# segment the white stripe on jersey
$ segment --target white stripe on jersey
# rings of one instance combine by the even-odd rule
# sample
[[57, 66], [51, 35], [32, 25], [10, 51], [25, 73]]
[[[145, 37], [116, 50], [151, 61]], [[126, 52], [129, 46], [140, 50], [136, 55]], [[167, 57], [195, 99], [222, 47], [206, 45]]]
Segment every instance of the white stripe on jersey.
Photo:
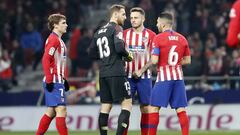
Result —
[[[137, 57], [136, 55], [137, 59], [136, 58], [137, 61], [135, 65], [136, 69], [135, 67], [135, 70], [138, 71], [139, 65], [140, 63], [140, 67], [142, 67], [142, 63], [141, 59], [142, 61], [141, 57], [142, 59], [141, 55], [138, 55], [138, 53], [136, 53]], [[138, 42], [137, 46], [141, 46], [142, 44], [142, 33], [139, 33], [138, 36]], [[142, 75], [142, 77], [143, 77], [143, 76]]]
[[172, 66], [171, 68], [172, 68], [173, 79], [176, 80], [177, 80], [177, 77], [175, 67]]
[[168, 64], [166, 67], [166, 72], [168, 82], [170, 80], [171, 80], [170, 70]]
[[[61, 67], [62, 71], [61, 74], [64, 79], [64, 75], [65, 71], [64, 73], [65, 67], [65, 62], [60, 62], [62, 63]], [[65, 44], [64, 43], [60, 38], [61, 44], [61, 53], [64, 53], [65, 49]], [[62, 55], [62, 57], [65, 57], [65, 56]], [[61, 58], [63, 59], [65, 58]]]
[[55, 84], [56, 80], [56, 77], [54, 73], [53, 77], [53, 81]]
[[164, 73], [162, 65], [160, 68], [160, 80], [163, 81], [164, 81]]
[[182, 75], [182, 71], [179, 65], [178, 64], [177, 69], [179, 80], [182, 80], [183, 79]]
[[[133, 72], [138, 70], [138, 55], [135, 51], [134, 53], [134, 63], [135, 61], [133, 69], [132, 73]], [[136, 37], [136, 33], [134, 32], [132, 32], [132, 38], [131, 42], [132, 40], [131, 45], [136, 46], [137, 46], [136, 42], [137, 38]]]
[[62, 57], [61, 56], [58, 51], [59, 50], [55, 51], [56, 60], [55, 58], [56, 62], [57, 68], [57, 78], [59, 82], [60, 84], [61, 82], [61, 78], [60, 74], [61, 70], [60, 71], [61, 67], [61, 59], [58, 57]]
[[[147, 34], [144, 34], [147, 32], [141, 32], [143, 33], [139, 33], [138, 42], [139, 45], [142, 45], [143, 41], [143, 37]], [[141, 69], [144, 65], [145, 63], [145, 57], [142, 55], [140, 55], [140, 60], [141, 64], [140, 62], [141, 66], [140, 65]], [[143, 80], [145, 78], [145, 74], [143, 73], [141, 77]], [[145, 47], [146, 49], [146, 46], [147, 45], [143, 44]]]

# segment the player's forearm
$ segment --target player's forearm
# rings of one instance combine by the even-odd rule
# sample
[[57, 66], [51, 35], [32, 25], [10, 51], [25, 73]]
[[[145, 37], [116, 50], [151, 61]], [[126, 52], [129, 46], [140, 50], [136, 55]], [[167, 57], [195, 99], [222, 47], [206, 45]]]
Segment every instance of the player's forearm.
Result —
[[115, 48], [116, 52], [120, 54], [124, 57], [127, 57], [129, 55], [124, 46], [124, 42], [122, 41], [117, 41], [119, 42], [115, 42]]
[[186, 65], [191, 64], [191, 57], [190, 56], [186, 56], [182, 59], [181, 63], [182, 65]]
[[141, 68], [141, 72], [143, 73], [153, 65], [152, 61], [151, 60], [147, 62], [145, 66]]

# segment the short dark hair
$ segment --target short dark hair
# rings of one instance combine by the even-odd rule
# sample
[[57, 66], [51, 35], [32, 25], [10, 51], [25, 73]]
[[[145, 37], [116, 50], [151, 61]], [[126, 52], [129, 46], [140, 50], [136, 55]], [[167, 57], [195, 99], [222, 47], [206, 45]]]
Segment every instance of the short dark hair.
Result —
[[48, 29], [52, 31], [54, 28], [54, 24], [58, 24], [60, 21], [61, 20], [66, 20], [66, 17], [63, 15], [59, 13], [55, 14], [51, 14], [48, 18]]
[[138, 7], [135, 7], [131, 9], [130, 12], [130, 13], [134, 12], [138, 12], [144, 16], [145, 16], [145, 12], [142, 8]]
[[161, 13], [160, 13], [158, 17], [162, 19], [164, 19], [168, 20], [168, 23], [172, 25], [173, 23], [173, 14], [168, 12], [163, 12]]
[[114, 12], [119, 11], [122, 9], [125, 9], [125, 6], [118, 4], [113, 4], [110, 8], [110, 18], [112, 16]]

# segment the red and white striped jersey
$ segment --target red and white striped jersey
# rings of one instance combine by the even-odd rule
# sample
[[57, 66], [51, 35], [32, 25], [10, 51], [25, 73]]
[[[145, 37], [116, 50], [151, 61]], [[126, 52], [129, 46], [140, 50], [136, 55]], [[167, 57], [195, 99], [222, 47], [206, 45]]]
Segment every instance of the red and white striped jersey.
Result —
[[45, 76], [43, 80], [44, 81], [48, 83], [52, 82], [55, 83], [63, 83], [63, 79], [66, 75], [66, 56], [67, 50], [65, 45], [61, 38], [55, 33], [51, 33], [46, 41], [45, 45], [45, 49], [44, 54], [42, 59], [42, 63]]
[[[144, 28], [144, 30], [140, 33], [138, 33], [134, 32], [133, 28], [129, 28], [129, 29], [124, 30], [124, 40], [126, 44], [125, 45], [126, 50], [127, 50], [133, 53], [134, 60], [130, 62], [126, 62], [126, 70], [128, 78], [132, 78], [132, 73], [141, 69], [150, 59], [152, 47], [152, 43], [153, 39], [156, 34], [152, 31], [150, 29]], [[141, 79], [147, 78], [151, 78], [151, 71], [149, 69], [142, 75]]]
[[183, 75], [181, 61], [184, 56], [190, 56], [190, 51], [187, 40], [186, 41], [185, 37], [178, 33], [173, 31], [168, 30], [155, 36], [155, 37], [153, 41], [153, 54], [151, 55], [155, 55], [159, 56], [158, 65], [158, 73], [156, 82], [161, 81], [179, 80], [183, 80]]

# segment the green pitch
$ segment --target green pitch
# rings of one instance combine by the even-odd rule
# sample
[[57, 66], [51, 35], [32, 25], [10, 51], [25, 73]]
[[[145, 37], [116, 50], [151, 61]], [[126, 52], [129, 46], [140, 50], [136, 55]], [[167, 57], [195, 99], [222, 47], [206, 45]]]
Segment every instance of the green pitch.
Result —
[[[190, 135], [239, 135], [240, 131], [226, 131], [228, 132], [222, 131], [192, 131], [191, 130]], [[34, 132], [4, 132], [0, 131], [0, 135], [34, 135]], [[80, 131], [78, 132], [69, 132], [69, 135], [99, 135], [97, 131], [93, 132], [86, 132]], [[181, 135], [180, 130], [179, 132], [169, 131], [160, 131], [159, 133], [158, 131], [158, 135]], [[127, 134], [129, 135], [140, 135], [140, 131], [132, 131]], [[44, 135], [58, 135], [57, 132], [49, 132]], [[114, 132], [110, 132], [109, 135], [115, 135]]]

